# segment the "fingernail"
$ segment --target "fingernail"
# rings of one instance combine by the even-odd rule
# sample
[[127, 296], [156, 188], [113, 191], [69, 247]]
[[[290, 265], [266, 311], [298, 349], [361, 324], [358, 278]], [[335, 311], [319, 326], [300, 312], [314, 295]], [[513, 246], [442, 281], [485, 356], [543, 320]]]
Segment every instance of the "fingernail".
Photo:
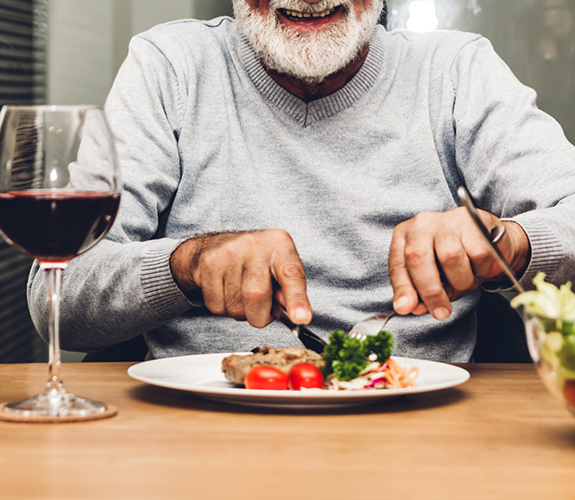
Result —
[[409, 302], [409, 298], [405, 296], [401, 296], [396, 300], [394, 304], [394, 308], [397, 310], [401, 308]]
[[309, 322], [309, 313], [306, 309], [302, 308], [296, 308], [293, 312], [294, 322], [297, 324], [304, 324], [308, 322]]
[[439, 320], [443, 320], [447, 319], [450, 315], [450, 311], [445, 307], [440, 307], [433, 310], [432, 314], [435, 318]]

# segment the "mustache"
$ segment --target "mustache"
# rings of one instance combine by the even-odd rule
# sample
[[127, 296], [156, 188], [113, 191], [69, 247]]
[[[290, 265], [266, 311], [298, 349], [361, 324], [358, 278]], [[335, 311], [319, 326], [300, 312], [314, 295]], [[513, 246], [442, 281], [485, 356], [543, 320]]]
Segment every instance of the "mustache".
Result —
[[292, 10], [300, 12], [309, 13], [320, 12], [340, 6], [349, 11], [353, 6], [353, 0], [321, 0], [317, 3], [311, 4], [303, 0], [269, 0], [268, 9], [273, 12], [274, 12], [280, 9]]

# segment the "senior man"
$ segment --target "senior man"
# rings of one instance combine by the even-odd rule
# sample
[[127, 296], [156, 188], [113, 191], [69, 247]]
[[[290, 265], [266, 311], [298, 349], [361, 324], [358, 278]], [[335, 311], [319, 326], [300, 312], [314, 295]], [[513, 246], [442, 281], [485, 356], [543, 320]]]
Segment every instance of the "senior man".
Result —
[[[125, 183], [119, 217], [106, 240], [73, 262], [66, 272], [62, 310], [62, 346], [76, 350], [94, 350], [144, 333], [151, 358], [183, 354], [248, 350], [258, 345], [291, 346], [296, 342], [291, 333], [269, 316], [274, 297], [284, 303], [293, 322], [310, 325], [325, 336], [333, 328], [346, 328], [369, 315], [394, 308], [402, 315], [391, 323], [397, 354], [456, 362], [470, 361], [474, 349], [479, 285], [504, 286], [502, 271], [491, 258], [467, 214], [458, 205], [457, 186], [466, 185], [489, 228], [503, 218], [507, 231], [499, 245], [526, 287], [540, 269], [556, 284], [572, 278], [575, 267], [575, 152], [554, 120], [534, 107], [535, 93], [519, 83], [483, 37], [455, 32], [413, 33], [405, 31], [387, 32], [377, 22], [385, 2], [380, 0], [234, 0], [235, 19], [221, 18], [206, 22], [187, 20], [160, 25], [132, 40], [129, 53], [105, 105], [117, 142]], [[47, 335], [43, 277], [34, 266], [28, 287], [32, 314], [40, 333]]]

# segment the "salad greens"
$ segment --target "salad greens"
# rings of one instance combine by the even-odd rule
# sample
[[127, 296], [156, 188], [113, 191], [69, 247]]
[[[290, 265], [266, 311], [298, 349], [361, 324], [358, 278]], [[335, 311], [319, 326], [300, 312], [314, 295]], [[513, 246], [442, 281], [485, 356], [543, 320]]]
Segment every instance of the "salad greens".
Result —
[[518, 295], [511, 300], [511, 306], [515, 308], [523, 306], [529, 313], [547, 318], [559, 318], [567, 320], [575, 320], [575, 294], [571, 289], [571, 282], [564, 284], [559, 288], [552, 284], [545, 282], [545, 273], [539, 272], [533, 280], [536, 290], [525, 292]]
[[380, 331], [376, 336], [368, 336], [363, 342], [354, 338], [349, 338], [343, 330], [339, 329], [331, 332], [328, 341], [328, 345], [324, 348], [323, 356], [325, 363], [323, 370], [324, 378], [332, 374], [340, 380], [347, 381], [354, 379], [361, 373], [374, 358], [380, 363], [384, 363], [388, 359], [391, 354], [393, 343], [393, 339], [390, 333], [386, 331]]
[[564, 342], [562, 346], [558, 352], [558, 357], [561, 364], [566, 370], [575, 373], [575, 335], [570, 335], [564, 338]]
[[[515, 308], [522, 306], [529, 314], [537, 316], [545, 335], [541, 351], [542, 357], [560, 374], [563, 379], [575, 380], [575, 294], [571, 288], [571, 282], [561, 285], [558, 289], [555, 285], [545, 282], [545, 273], [538, 273], [532, 282], [536, 285], [536, 290], [525, 292], [518, 295], [511, 300], [511, 306]], [[558, 378], [557, 383], [563, 383]]]

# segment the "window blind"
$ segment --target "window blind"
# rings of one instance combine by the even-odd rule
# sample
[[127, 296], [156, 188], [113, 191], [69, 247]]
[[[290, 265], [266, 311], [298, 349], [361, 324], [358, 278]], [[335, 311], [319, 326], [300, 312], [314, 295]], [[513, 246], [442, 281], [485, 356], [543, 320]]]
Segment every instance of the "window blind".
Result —
[[[39, 104], [45, 102], [46, 90], [47, 0], [0, 0], [0, 106], [8, 104]], [[46, 346], [36, 333], [28, 312], [26, 297], [26, 282], [29, 269], [32, 261], [8, 245], [4, 240], [0, 238], [0, 363], [46, 361]]]

